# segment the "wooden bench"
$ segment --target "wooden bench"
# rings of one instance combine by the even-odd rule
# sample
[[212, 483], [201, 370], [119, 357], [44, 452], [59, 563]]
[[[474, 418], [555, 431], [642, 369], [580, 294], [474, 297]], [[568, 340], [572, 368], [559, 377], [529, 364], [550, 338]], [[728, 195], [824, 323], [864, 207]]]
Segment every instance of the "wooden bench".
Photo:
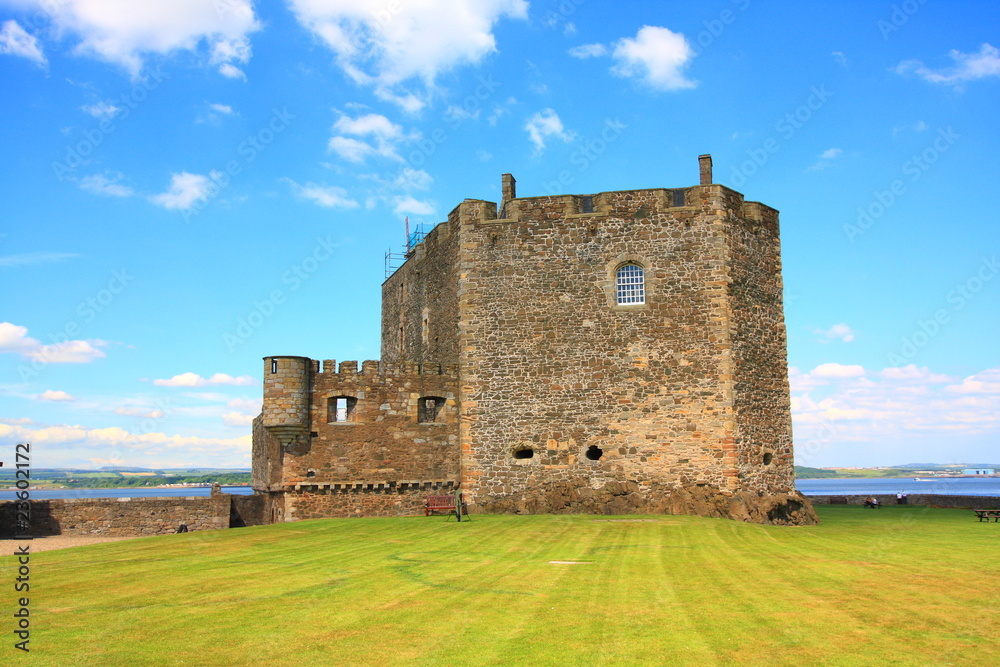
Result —
[[977, 515], [980, 522], [984, 521], [989, 522], [991, 518], [996, 522], [1000, 522], [1000, 509], [975, 509], [973, 510]]
[[456, 494], [444, 495], [437, 495], [427, 496], [425, 500], [425, 516], [429, 516], [435, 512], [442, 511], [456, 514], [461, 521], [461, 515], [469, 516], [468, 515], [467, 507], [462, 493], [457, 495], [461, 508], [461, 514], [460, 516], [456, 508]]

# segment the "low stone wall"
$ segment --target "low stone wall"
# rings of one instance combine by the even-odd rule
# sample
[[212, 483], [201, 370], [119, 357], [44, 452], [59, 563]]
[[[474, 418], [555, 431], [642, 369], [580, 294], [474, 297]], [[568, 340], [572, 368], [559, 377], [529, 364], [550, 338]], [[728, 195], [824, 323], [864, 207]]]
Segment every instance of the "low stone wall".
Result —
[[[123, 536], [154, 535], [176, 533], [182, 524], [190, 531], [224, 529], [230, 527], [231, 497], [228, 493], [205, 497], [88, 498], [84, 499], [30, 500], [30, 535], [38, 537], [56, 535]], [[0, 537], [10, 538], [18, 534], [17, 523], [18, 501], [0, 502]]]
[[455, 492], [454, 482], [439, 482], [425, 485], [401, 485], [391, 487], [387, 485], [331, 485], [339, 488], [302, 489], [287, 491], [284, 495], [284, 521], [325, 518], [423, 516], [426, 497], [430, 495], [449, 495]]
[[[924, 494], [910, 494], [907, 498], [907, 505], [921, 505], [934, 507], [955, 508], [1000, 509], [1000, 497], [984, 496], [946, 495]], [[805, 497], [815, 505], [834, 504], [844, 504], [863, 505], [866, 498], [872, 497], [877, 498], [880, 504], [887, 505], [897, 505], [897, 499], [895, 494], [874, 494], [872, 495], [809, 495]]]

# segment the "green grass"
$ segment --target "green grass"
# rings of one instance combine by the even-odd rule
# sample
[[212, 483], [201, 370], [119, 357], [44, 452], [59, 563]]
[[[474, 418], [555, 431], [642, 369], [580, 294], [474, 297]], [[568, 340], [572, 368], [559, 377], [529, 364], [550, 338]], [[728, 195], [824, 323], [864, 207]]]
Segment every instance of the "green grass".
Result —
[[[969, 511], [886, 506], [882, 511], [822, 506], [820, 526], [776, 527], [684, 516], [631, 517], [555, 516], [479, 516], [460, 524], [446, 518], [320, 520], [236, 530], [180, 534], [41, 553], [31, 557], [32, 663], [44, 665], [855, 665], [1000, 665], [999, 525], [979, 523]], [[2, 665], [12, 653], [13, 560], [0, 558]], [[583, 560], [590, 564], [554, 565], [549, 560]]]

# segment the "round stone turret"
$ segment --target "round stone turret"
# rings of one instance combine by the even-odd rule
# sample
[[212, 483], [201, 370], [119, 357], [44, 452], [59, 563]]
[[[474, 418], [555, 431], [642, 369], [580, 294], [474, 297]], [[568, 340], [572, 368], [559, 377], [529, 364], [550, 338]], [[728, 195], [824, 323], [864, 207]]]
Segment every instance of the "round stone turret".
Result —
[[308, 437], [310, 430], [310, 396], [312, 383], [313, 361], [307, 357], [289, 356], [264, 357], [264, 379], [263, 426], [284, 446], [290, 446], [298, 437]]

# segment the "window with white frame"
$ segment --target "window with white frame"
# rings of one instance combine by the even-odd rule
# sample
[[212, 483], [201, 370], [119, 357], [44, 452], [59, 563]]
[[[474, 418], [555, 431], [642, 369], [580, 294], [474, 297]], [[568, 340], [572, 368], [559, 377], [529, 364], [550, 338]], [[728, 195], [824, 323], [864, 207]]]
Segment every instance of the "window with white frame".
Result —
[[644, 271], [642, 267], [633, 263], [627, 263], [616, 270], [616, 287], [617, 305], [632, 305], [645, 303], [644, 279]]

